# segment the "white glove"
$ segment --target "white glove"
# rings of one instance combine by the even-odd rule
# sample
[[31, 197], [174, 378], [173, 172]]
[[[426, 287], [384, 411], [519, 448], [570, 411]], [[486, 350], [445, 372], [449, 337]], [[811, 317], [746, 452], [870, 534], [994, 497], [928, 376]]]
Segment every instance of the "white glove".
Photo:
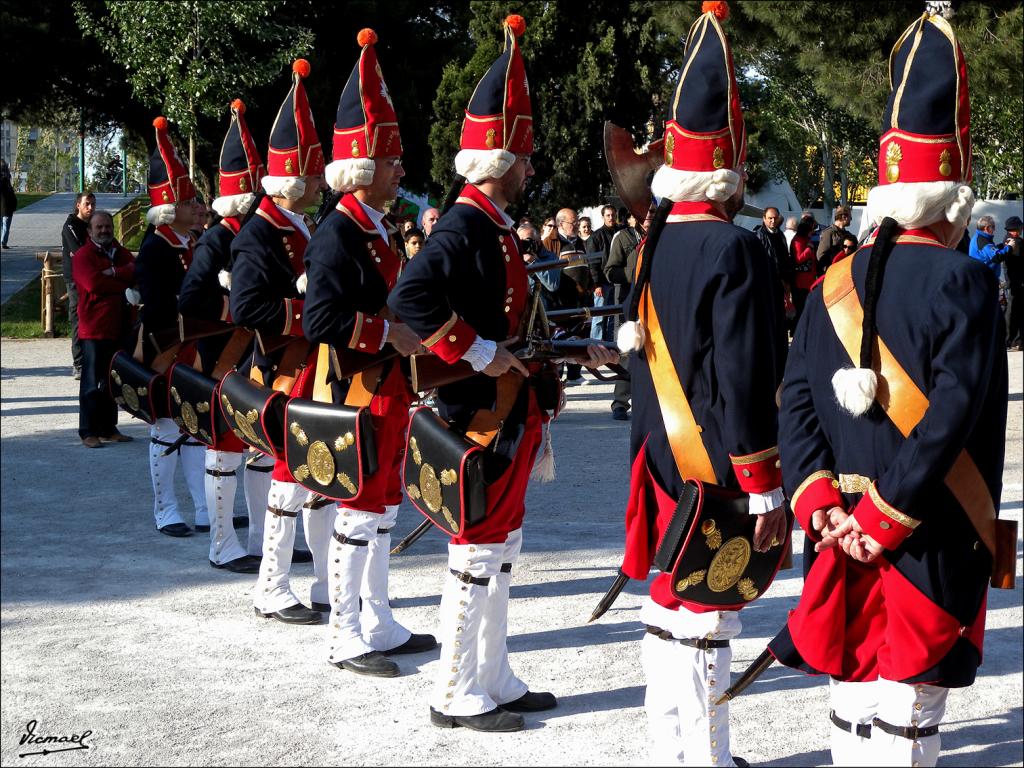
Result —
[[140, 292], [134, 288], [127, 288], [125, 291], [125, 296], [128, 303], [134, 306], [142, 306], [142, 298]]

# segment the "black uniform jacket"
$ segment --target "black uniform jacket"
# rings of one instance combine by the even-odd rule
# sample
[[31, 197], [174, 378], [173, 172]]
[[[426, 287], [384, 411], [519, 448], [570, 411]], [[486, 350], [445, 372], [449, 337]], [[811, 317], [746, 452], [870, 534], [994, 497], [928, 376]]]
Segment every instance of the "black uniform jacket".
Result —
[[[135, 262], [135, 279], [142, 301], [140, 317], [145, 334], [177, 327], [178, 309], [178, 297], [184, 277], [192, 262], [192, 242], [184, 245], [169, 225], [160, 225], [152, 230], [144, 239]], [[155, 352], [147, 337], [144, 348], [144, 359], [150, 361]]]
[[[906, 439], [876, 403], [864, 416], [853, 417], [837, 405], [831, 381], [834, 372], [854, 365], [836, 334], [825, 307], [820, 285], [811, 293], [797, 329], [786, 369], [780, 421], [781, 453], [785, 485], [804, 530], [813, 507], [832, 502], [851, 508], [872, 496], [855, 493], [825, 502], [834, 477], [852, 473], [876, 482], [877, 505], [886, 510], [881, 526], [889, 537], [900, 531], [906, 538], [883, 556], [928, 598], [968, 626], [977, 616], [991, 568], [991, 559], [965, 513], [942, 480], [965, 447], [985, 481], [998, 511], [1004, 450], [1008, 384], [1003, 329], [995, 278], [988, 268], [959, 252], [941, 246], [928, 230], [903, 232], [889, 257], [878, 302], [876, 319], [879, 336], [930, 402], [924, 417]], [[870, 248], [865, 246], [853, 258], [853, 282], [862, 302]], [[896, 521], [911, 518], [917, 528], [905, 528]]]
[[[458, 361], [477, 337], [499, 342], [517, 334], [527, 301], [528, 283], [517, 235], [509, 228], [491, 200], [472, 185], [467, 185], [456, 203], [434, 227], [424, 247], [408, 264], [388, 300], [390, 309], [421, 338], [426, 346], [449, 363]], [[441, 388], [438, 393], [441, 415], [464, 429], [477, 409], [493, 407], [496, 393], [495, 379], [482, 373]], [[525, 418], [525, 410], [517, 410], [508, 418]]]
[[[786, 340], [775, 309], [774, 277], [766, 253], [755, 235], [726, 221], [709, 206], [699, 203], [676, 203], [656, 245], [649, 286], [671, 358], [690, 405], [719, 485], [760, 492], [778, 487], [776, 390], [781, 379]], [[669, 443], [646, 356], [640, 353], [631, 368], [634, 410], [631, 435], [631, 456], [634, 460], [646, 441], [646, 459], [656, 481], [674, 498], [682, 492], [682, 484]]]
[[376, 353], [380, 349], [385, 326], [383, 314], [387, 307], [388, 293], [398, 279], [402, 262], [389, 243], [384, 240], [359, 202], [351, 193], [341, 198], [336, 208], [317, 229], [305, 252], [305, 267], [309, 286], [303, 308], [302, 329], [311, 342], [329, 344], [339, 349], [347, 348], [366, 353]]

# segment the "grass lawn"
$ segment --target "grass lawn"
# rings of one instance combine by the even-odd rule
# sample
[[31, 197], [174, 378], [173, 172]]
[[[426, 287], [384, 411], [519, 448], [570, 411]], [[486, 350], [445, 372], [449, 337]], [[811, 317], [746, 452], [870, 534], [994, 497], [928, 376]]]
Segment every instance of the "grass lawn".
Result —
[[53, 193], [25, 193], [17, 192], [16, 195], [18, 211], [38, 201], [48, 197]]
[[[0, 336], [11, 338], [44, 338], [44, 333], [40, 317], [40, 278], [36, 277], [0, 307]], [[55, 336], [68, 337], [70, 333], [70, 326], [67, 314], [67, 303], [58, 303], [55, 315]]]

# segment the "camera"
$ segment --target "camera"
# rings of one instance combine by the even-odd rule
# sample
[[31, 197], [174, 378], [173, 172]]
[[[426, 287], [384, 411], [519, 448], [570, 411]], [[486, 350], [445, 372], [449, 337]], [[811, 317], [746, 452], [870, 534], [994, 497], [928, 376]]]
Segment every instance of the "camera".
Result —
[[530, 254], [537, 255], [537, 242], [530, 238], [520, 240], [520, 249], [522, 254]]

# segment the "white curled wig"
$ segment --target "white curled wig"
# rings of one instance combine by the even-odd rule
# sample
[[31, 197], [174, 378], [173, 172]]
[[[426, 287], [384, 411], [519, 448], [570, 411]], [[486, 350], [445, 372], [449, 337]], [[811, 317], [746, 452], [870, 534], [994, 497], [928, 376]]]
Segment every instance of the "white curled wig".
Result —
[[367, 187], [372, 184], [375, 173], [375, 161], [371, 158], [351, 158], [332, 161], [325, 169], [325, 179], [333, 191], [341, 193], [351, 192], [360, 187]]
[[955, 181], [935, 181], [931, 182], [907, 182], [876, 186], [869, 191], [864, 216], [862, 220], [862, 234], [872, 231], [886, 217], [893, 218], [903, 229], [918, 228], [942, 221], [947, 221], [959, 228], [968, 226], [976, 198], [970, 187]]
[[176, 208], [175, 204], [163, 204], [149, 208], [146, 214], [146, 218], [147, 222], [155, 227], [173, 222], [176, 215]]
[[686, 171], [675, 169], [665, 164], [660, 167], [652, 180], [651, 191], [656, 198], [666, 198], [675, 202], [687, 201], [692, 202], [702, 202], [706, 200], [724, 202], [733, 196], [741, 181], [741, 176], [732, 169], [719, 169], [711, 172], [701, 171]]
[[467, 179], [471, 183], [479, 183], [489, 179], [498, 179], [504, 176], [514, 163], [517, 158], [514, 154], [503, 149], [482, 150], [462, 149], [456, 155], [454, 161], [456, 172]]
[[223, 218], [244, 216], [249, 210], [256, 197], [253, 193], [243, 193], [245, 194], [223, 196], [215, 198], [211, 204], [212, 208]]
[[304, 177], [286, 177], [264, 176], [261, 181], [263, 187], [267, 195], [271, 197], [280, 197], [290, 200], [299, 200], [305, 193], [305, 182]]

